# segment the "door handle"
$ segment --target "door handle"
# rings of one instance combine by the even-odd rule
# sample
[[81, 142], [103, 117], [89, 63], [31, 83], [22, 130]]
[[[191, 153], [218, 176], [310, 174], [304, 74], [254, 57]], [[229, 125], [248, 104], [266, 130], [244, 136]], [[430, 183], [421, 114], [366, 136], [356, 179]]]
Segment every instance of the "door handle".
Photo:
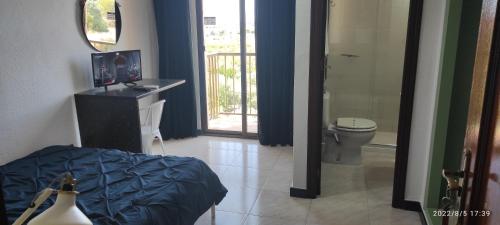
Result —
[[453, 191], [461, 191], [462, 187], [460, 185], [459, 179], [462, 178], [464, 178], [465, 174], [465, 172], [463, 171], [452, 171], [444, 169], [442, 171], [442, 175], [445, 179], [447, 182], [448, 190]]
[[[447, 182], [447, 190], [452, 191], [459, 191], [461, 195], [463, 187], [467, 185], [468, 173], [470, 166], [471, 151], [467, 148], [465, 148], [463, 154], [463, 163], [460, 171], [453, 171], [445, 169], [442, 170], [442, 176]], [[464, 182], [461, 183], [460, 180], [462, 177]]]
[[[463, 154], [463, 162], [460, 171], [454, 171], [443, 169], [442, 172], [442, 177], [447, 181], [447, 187], [445, 195], [442, 199], [441, 204], [441, 210], [448, 211], [457, 211], [455, 210], [463, 211], [467, 195], [468, 178], [469, 174], [471, 159], [472, 154], [470, 149], [465, 148]], [[442, 223], [447, 225], [450, 224], [459, 225], [463, 224], [464, 218], [464, 214], [460, 214], [459, 216], [454, 218], [447, 216], [444, 217]]]
[[460, 178], [464, 178], [464, 171], [452, 171], [443, 169], [442, 174], [443, 178], [447, 181], [447, 187], [445, 196], [442, 199], [441, 204], [442, 204], [441, 208], [446, 211], [447, 210], [456, 210], [460, 207], [459, 202], [459, 197], [461, 196], [463, 187], [460, 184]]

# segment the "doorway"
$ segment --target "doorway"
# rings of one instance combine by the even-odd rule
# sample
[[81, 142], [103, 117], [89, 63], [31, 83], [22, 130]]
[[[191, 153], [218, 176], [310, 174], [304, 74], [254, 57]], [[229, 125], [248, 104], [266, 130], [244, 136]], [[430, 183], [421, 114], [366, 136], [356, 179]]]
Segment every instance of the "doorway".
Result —
[[250, 0], [235, 1], [231, 0], [198, 0], [197, 7], [199, 42], [203, 44], [200, 50], [200, 69], [204, 68], [200, 73], [201, 84], [202, 108], [202, 128], [204, 133], [223, 136], [256, 137], [258, 130], [257, 90], [255, 50], [255, 34], [254, 1]]
[[[395, 155], [392, 161], [394, 163], [392, 188], [389, 199], [392, 199], [392, 206], [398, 208], [417, 211], [421, 210], [418, 202], [405, 200], [406, 177], [413, 105], [413, 99], [417, 67], [417, 63], [423, 2], [422, 0], [409, 0], [407, 8], [403, 10], [396, 7], [390, 7], [389, 16], [398, 11], [406, 12], [408, 20], [402, 20], [403, 24], [407, 26], [405, 35], [404, 44], [402, 66], [400, 89], [399, 112], [397, 116], [397, 135]], [[321, 154], [324, 141], [325, 125], [323, 119], [324, 87], [325, 82], [324, 78], [327, 65], [325, 51], [327, 21], [329, 17], [325, 9], [330, 8], [327, 2], [320, 1], [316, 3], [312, 1], [311, 34], [311, 50], [309, 84], [309, 103], [308, 107], [309, 117], [308, 129], [307, 174], [307, 196], [314, 197], [324, 192], [321, 177], [325, 176], [322, 172]], [[344, 37], [362, 43], [381, 33], [369, 30], [370, 26], [365, 25], [373, 22], [371, 19], [363, 18], [367, 22], [353, 32], [357, 36]], [[341, 51], [337, 56], [353, 61], [359, 58], [359, 54]], [[391, 5], [393, 1], [380, 1], [377, 7], [387, 4]], [[392, 19], [386, 15], [382, 15], [380, 19], [382, 22]], [[377, 55], [372, 51], [371, 54], [364, 52], [366, 59]], [[382, 35], [392, 32], [388, 26], [384, 34], [382, 30]], [[362, 17], [367, 15], [356, 14], [357, 17]], [[335, 5], [335, 1], [330, 1], [330, 5]], [[398, 21], [390, 25], [402, 23]], [[377, 126], [369, 126], [371, 130]], [[350, 114], [347, 118], [354, 118]], [[363, 68], [354, 68], [358, 71]], [[372, 1], [366, 1], [366, 5]], [[365, 4], [360, 4], [362, 8]], [[377, 22], [376, 26], [380, 26]]]
[[326, 76], [324, 86], [323, 109], [323, 141], [321, 157], [321, 184], [322, 196], [333, 194], [342, 190], [348, 192], [369, 192], [368, 198], [384, 199], [391, 203], [397, 143], [397, 137], [406, 45], [410, 0], [399, 0], [395, 1], [381, 0], [334, 0], [329, 2], [327, 24]]
[[[432, 224], [494, 224], [499, 220], [493, 210], [498, 210], [495, 204], [487, 204], [498, 199], [498, 180], [494, 178], [498, 170], [498, 159], [498, 148], [494, 140], [498, 140], [498, 107], [498, 71], [500, 34], [499, 30], [498, 1], [493, 2], [481, 1], [451, 1], [448, 6], [448, 24], [446, 32], [446, 44], [443, 49], [443, 54], [447, 60], [443, 64], [439, 97], [440, 101], [436, 113], [439, 123], [436, 123], [433, 146], [430, 158], [432, 159], [429, 169], [424, 206], [426, 216]], [[445, 215], [438, 213], [443, 211], [468, 212], [479, 212], [477, 213]], [[456, 179], [457, 186], [452, 185]]]
[[338, 118], [363, 118], [373, 121], [376, 126], [373, 139], [368, 144], [375, 145], [380, 148], [392, 149], [396, 148], [399, 109], [404, 62], [408, 15], [409, 11], [409, 0], [388, 1], [384, 0], [332, 0], [329, 5], [329, 17], [327, 23], [327, 61], [325, 86], [324, 117], [325, 126], [335, 123]]

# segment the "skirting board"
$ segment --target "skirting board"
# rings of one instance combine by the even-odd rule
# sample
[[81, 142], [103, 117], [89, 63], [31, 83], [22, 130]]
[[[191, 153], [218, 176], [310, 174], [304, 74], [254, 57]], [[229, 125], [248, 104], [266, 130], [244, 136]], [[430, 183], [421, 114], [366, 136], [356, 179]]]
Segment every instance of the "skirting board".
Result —
[[[429, 225], [426, 218], [426, 212], [423, 208], [420, 202], [412, 201], [410, 201], [404, 200], [400, 206], [405, 206], [403, 207], [397, 207], [395, 208], [399, 208], [405, 210], [418, 212], [420, 219], [422, 225]], [[394, 206], [393, 204], [393, 207], [396, 207]]]
[[421, 212], [422, 210], [422, 208], [420, 202], [404, 200], [402, 201], [394, 201], [394, 199], [393, 198], [392, 206], [395, 208], [411, 211]]
[[420, 211], [419, 213], [422, 225], [427, 225], [431, 224], [431, 225], [433, 224], [428, 222], [431, 221], [427, 219], [428, 217], [427, 210], [424, 210], [423, 206], [420, 203]]
[[293, 197], [301, 198], [314, 199], [317, 197], [314, 193], [310, 193], [308, 190], [296, 188], [291, 187], [290, 190], [290, 196]]

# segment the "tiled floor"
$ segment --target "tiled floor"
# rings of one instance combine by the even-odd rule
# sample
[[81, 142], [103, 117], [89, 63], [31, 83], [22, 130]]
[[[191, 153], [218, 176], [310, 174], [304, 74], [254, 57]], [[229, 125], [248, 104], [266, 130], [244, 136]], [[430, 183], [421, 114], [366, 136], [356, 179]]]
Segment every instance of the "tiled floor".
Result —
[[[292, 175], [293, 158], [291, 147], [272, 147], [260, 146], [256, 140], [221, 138], [201, 136], [201, 137], [166, 142], [168, 155], [192, 156], [203, 160], [218, 174], [223, 184], [228, 188], [229, 192], [225, 198], [216, 208], [216, 218], [213, 222], [208, 211], [197, 221], [196, 225], [218, 225], [222, 224], [233, 225], [362, 225], [416, 225], [421, 224], [417, 213], [394, 209], [390, 207], [392, 184], [392, 167], [394, 163], [394, 152], [384, 149], [369, 148], [364, 151], [364, 166], [344, 166], [328, 164], [323, 164], [322, 196], [314, 200], [289, 197], [289, 191]], [[161, 153], [159, 146], [155, 144], [155, 153]]]

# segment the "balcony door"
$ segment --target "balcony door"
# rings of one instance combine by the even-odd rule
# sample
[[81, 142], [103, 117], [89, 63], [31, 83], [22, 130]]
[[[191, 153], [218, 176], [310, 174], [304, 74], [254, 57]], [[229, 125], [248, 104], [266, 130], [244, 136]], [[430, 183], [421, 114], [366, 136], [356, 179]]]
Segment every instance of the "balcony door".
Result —
[[257, 131], [257, 106], [255, 52], [254, 0], [198, 0], [197, 12], [198, 18], [198, 29], [200, 41], [202, 43], [200, 55], [205, 56], [199, 60], [204, 73], [201, 77], [202, 107], [202, 126], [205, 134], [233, 135], [243, 137], [256, 137]]

